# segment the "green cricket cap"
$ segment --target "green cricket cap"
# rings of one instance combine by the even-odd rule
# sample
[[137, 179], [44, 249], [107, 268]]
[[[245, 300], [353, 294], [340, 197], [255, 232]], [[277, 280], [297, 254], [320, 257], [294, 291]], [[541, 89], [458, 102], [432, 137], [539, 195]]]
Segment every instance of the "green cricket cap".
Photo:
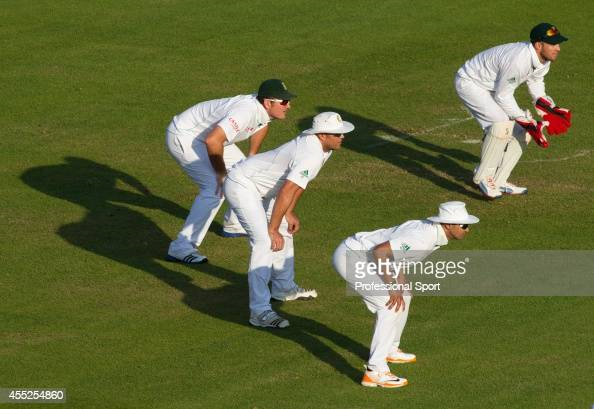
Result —
[[284, 100], [291, 100], [297, 96], [289, 91], [282, 80], [278, 79], [269, 79], [262, 82], [258, 90], [258, 97], [265, 98], [272, 98]]

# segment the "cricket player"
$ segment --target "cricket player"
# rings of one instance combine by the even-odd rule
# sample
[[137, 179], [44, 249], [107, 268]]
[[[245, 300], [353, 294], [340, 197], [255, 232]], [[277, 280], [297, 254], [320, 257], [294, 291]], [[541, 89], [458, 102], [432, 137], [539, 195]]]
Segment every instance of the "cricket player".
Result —
[[317, 291], [301, 289], [294, 281], [294, 264], [293, 235], [300, 230], [300, 222], [294, 210], [299, 199], [310, 181], [314, 179], [333, 151], [340, 148], [345, 133], [351, 132], [354, 128], [352, 124], [342, 120], [339, 114], [332, 112], [323, 112], [314, 117], [313, 126], [294, 139], [273, 150], [259, 154], [237, 164], [229, 173], [224, 185], [224, 193], [231, 207], [249, 236], [251, 251], [248, 274], [249, 292], [250, 324], [260, 327], [284, 328], [289, 326], [289, 321], [272, 310], [270, 302], [271, 296], [276, 299], [288, 301], [301, 298], [317, 298]]
[[[256, 155], [269, 129], [269, 122], [274, 119], [284, 119], [291, 106], [290, 101], [295, 97], [280, 79], [270, 79], [261, 83], [257, 94], [238, 96], [202, 102], [175, 116], [167, 128], [166, 137], [166, 145], [169, 152], [200, 189], [182, 229], [175, 240], [171, 242], [168, 251], [167, 260], [193, 264], [207, 262], [207, 257], [199, 253], [197, 249], [203, 240], [209, 227], [223, 202], [222, 184], [229, 168], [246, 157], [234, 143], [250, 138], [249, 156]], [[229, 211], [225, 215], [224, 233], [230, 236], [245, 234], [235, 215]]]
[[[501, 197], [503, 193], [515, 195], [527, 193], [527, 188], [515, 186], [507, 180], [531, 138], [540, 146], [545, 148], [549, 145], [543, 130], [552, 135], [564, 134], [571, 125], [571, 112], [567, 109], [556, 106], [551, 97], [546, 95], [544, 79], [550, 68], [551, 62], [556, 60], [560, 51], [560, 43], [567, 40], [553, 24], [542, 23], [535, 26], [530, 33], [530, 42], [511, 43], [494, 47], [480, 53], [466, 62], [457, 72], [455, 79], [455, 87], [458, 95], [473, 117], [479, 122], [484, 134], [480, 163], [474, 174], [474, 182], [486, 197], [492, 199]], [[538, 114], [543, 117], [543, 121], [532, 119], [530, 111], [521, 109], [514, 98], [514, 91], [525, 82]]]
[[[371, 343], [369, 359], [366, 365], [366, 371], [361, 382], [363, 386], [395, 388], [407, 385], [407, 380], [391, 373], [387, 363], [407, 363], [416, 361], [416, 355], [400, 351], [400, 339], [406, 323], [411, 301], [410, 291], [404, 290], [405, 276], [402, 269], [393, 267], [421, 261], [452, 239], [461, 240], [467, 235], [470, 224], [478, 223], [479, 219], [474, 216], [469, 215], [463, 202], [453, 201], [444, 203], [439, 206], [439, 214], [424, 220], [412, 220], [396, 226], [369, 232], [360, 232], [344, 240], [335, 251], [333, 258], [334, 269], [347, 281], [349, 287], [361, 295], [368, 309], [376, 315], [375, 326]], [[373, 283], [386, 284], [386, 290], [364, 290], [358, 283]], [[369, 266], [379, 267], [379, 269], [366, 268]], [[367, 267], [360, 271], [362, 265]], [[388, 268], [389, 263], [393, 268]]]

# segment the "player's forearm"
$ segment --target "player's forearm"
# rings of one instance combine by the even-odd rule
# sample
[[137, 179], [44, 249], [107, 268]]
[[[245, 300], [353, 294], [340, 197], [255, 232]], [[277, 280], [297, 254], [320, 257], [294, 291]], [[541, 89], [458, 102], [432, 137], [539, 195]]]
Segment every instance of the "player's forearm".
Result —
[[535, 80], [533, 81], [527, 81], [527, 87], [533, 103], [535, 103], [540, 97], [544, 97], [546, 96], [545, 87], [544, 81], [540, 80]]
[[252, 156], [258, 153], [258, 152], [263, 141], [267, 135], [268, 131], [268, 126], [266, 126], [260, 130], [250, 137], [250, 140], [248, 156]]
[[296, 189], [298, 190], [294, 193], [292, 202], [291, 203], [288, 208], [286, 213], [291, 212], [295, 209], [297, 203], [301, 195], [304, 191], [304, 189]]
[[205, 143], [208, 155], [211, 163], [217, 175], [226, 175], [226, 167], [224, 161], [224, 149], [225, 141], [227, 140], [226, 135], [222, 128], [218, 126], [205, 138]]
[[496, 101], [503, 110], [508, 116], [512, 120], [516, 118], [525, 116], [525, 111], [522, 110], [517, 103], [513, 95], [496, 95], [495, 98]]
[[378, 274], [385, 284], [390, 284], [394, 282], [393, 277], [394, 272], [393, 270], [394, 264], [394, 260], [393, 256], [389, 242], [385, 242], [375, 247], [373, 251], [373, 255], [375, 259], [378, 270]]
[[276, 198], [271, 217], [269, 225], [269, 229], [274, 230], [278, 230], [283, 218], [287, 212], [293, 201], [296, 190], [290, 184], [286, 183], [284, 184]]
[[524, 116], [525, 112], [520, 108], [515, 99], [514, 95], [517, 85], [510, 83], [510, 81], [516, 81], [516, 77], [511, 77], [510, 79], [511, 73], [510, 75], [499, 79], [496, 85], [493, 98], [508, 116], [511, 119]]
[[223, 157], [223, 150], [220, 151], [216, 150], [210, 150], [207, 146], [209, 159], [216, 174], [219, 175], [226, 175], [226, 168]]
[[226, 167], [224, 161], [224, 144], [216, 140], [211, 140], [207, 139], [205, 143], [210, 161], [217, 175], [226, 175]]

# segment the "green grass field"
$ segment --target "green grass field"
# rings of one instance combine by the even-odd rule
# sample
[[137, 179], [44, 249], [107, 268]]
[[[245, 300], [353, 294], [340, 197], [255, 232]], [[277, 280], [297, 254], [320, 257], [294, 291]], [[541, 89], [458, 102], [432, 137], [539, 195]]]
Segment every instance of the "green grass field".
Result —
[[[6, 1], [1, 4], [1, 97], [0, 102], [2, 195], [0, 337], [0, 387], [66, 387], [67, 403], [50, 407], [91, 408], [590, 408], [594, 401], [594, 297], [416, 297], [404, 336], [404, 348], [418, 355], [418, 363], [392, 368], [411, 382], [400, 390], [367, 389], [359, 385], [374, 320], [357, 297], [346, 297], [344, 284], [331, 267], [331, 254], [338, 243], [348, 235], [434, 214], [440, 201], [463, 200], [481, 220], [467, 240], [450, 244], [450, 250], [529, 249], [594, 250], [592, 132], [593, 85], [592, 4], [588, 2], [465, 2], [249, 1]], [[162, 262], [169, 242], [181, 226], [197, 190], [164, 150], [164, 130], [173, 115], [199, 101], [254, 91], [263, 78], [281, 77], [298, 96], [286, 121], [273, 123], [264, 150], [278, 146], [309, 125], [312, 116], [326, 109], [339, 112], [357, 127], [311, 185], [297, 207], [303, 230], [296, 236], [297, 276], [299, 284], [319, 290], [317, 301], [276, 305], [293, 325], [285, 331], [259, 330], [247, 324], [247, 241], [220, 238], [221, 213], [202, 246], [212, 263], [193, 267]], [[574, 123], [568, 135], [554, 139], [546, 151], [532, 143], [515, 171], [513, 181], [530, 187], [530, 195], [486, 202], [468, 183], [481, 146], [463, 142], [480, 138], [478, 125], [468, 118], [453, 89], [453, 73], [468, 58], [487, 47], [526, 39], [531, 26], [551, 19], [569, 39], [547, 77], [547, 89], [557, 102], [574, 110]], [[522, 106], [529, 106], [525, 86], [516, 95]], [[385, 135], [404, 137], [385, 144]], [[20, 404], [19, 408], [49, 406]]]

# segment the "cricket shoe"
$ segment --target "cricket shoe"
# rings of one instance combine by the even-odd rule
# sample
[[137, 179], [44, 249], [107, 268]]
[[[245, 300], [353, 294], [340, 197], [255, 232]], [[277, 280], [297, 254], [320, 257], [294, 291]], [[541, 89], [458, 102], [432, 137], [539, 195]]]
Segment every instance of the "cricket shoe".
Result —
[[527, 194], [529, 190], [525, 187], [520, 187], [508, 182], [505, 183], [499, 187], [501, 192], [505, 194], [516, 195], [520, 195]]
[[301, 300], [310, 300], [318, 297], [316, 289], [305, 289], [297, 286], [293, 289], [287, 292], [281, 293], [276, 293], [271, 295], [272, 298], [276, 300], [286, 302], [286, 301]]
[[416, 362], [416, 356], [415, 354], [407, 353], [404, 352], [399, 349], [394, 349], [387, 357], [387, 362], [392, 363], [411, 363]]
[[366, 371], [361, 382], [361, 385], [368, 387], [396, 388], [406, 386], [408, 383], [407, 379], [398, 377], [390, 372], [379, 372], [366, 370]]
[[282, 317], [275, 312], [276, 311], [268, 310], [256, 316], [251, 316], [249, 320], [250, 324], [257, 327], [285, 328], [290, 326], [290, 324], [288, 320]]
[[483, 195], [490, 199], [496, 199], [502, 196], [501, 192], [495, 184], [492, 176], [482, 180], [478, 184], [478, 186]]
[[208, 261], [207, 257], [201, 254], [197, 251], [194, 251], [185, 256], [178, 257], [168, 254], [165, 259], [166, 261], [183, 263], [186, 264], [200, 264], [205, 263]]

